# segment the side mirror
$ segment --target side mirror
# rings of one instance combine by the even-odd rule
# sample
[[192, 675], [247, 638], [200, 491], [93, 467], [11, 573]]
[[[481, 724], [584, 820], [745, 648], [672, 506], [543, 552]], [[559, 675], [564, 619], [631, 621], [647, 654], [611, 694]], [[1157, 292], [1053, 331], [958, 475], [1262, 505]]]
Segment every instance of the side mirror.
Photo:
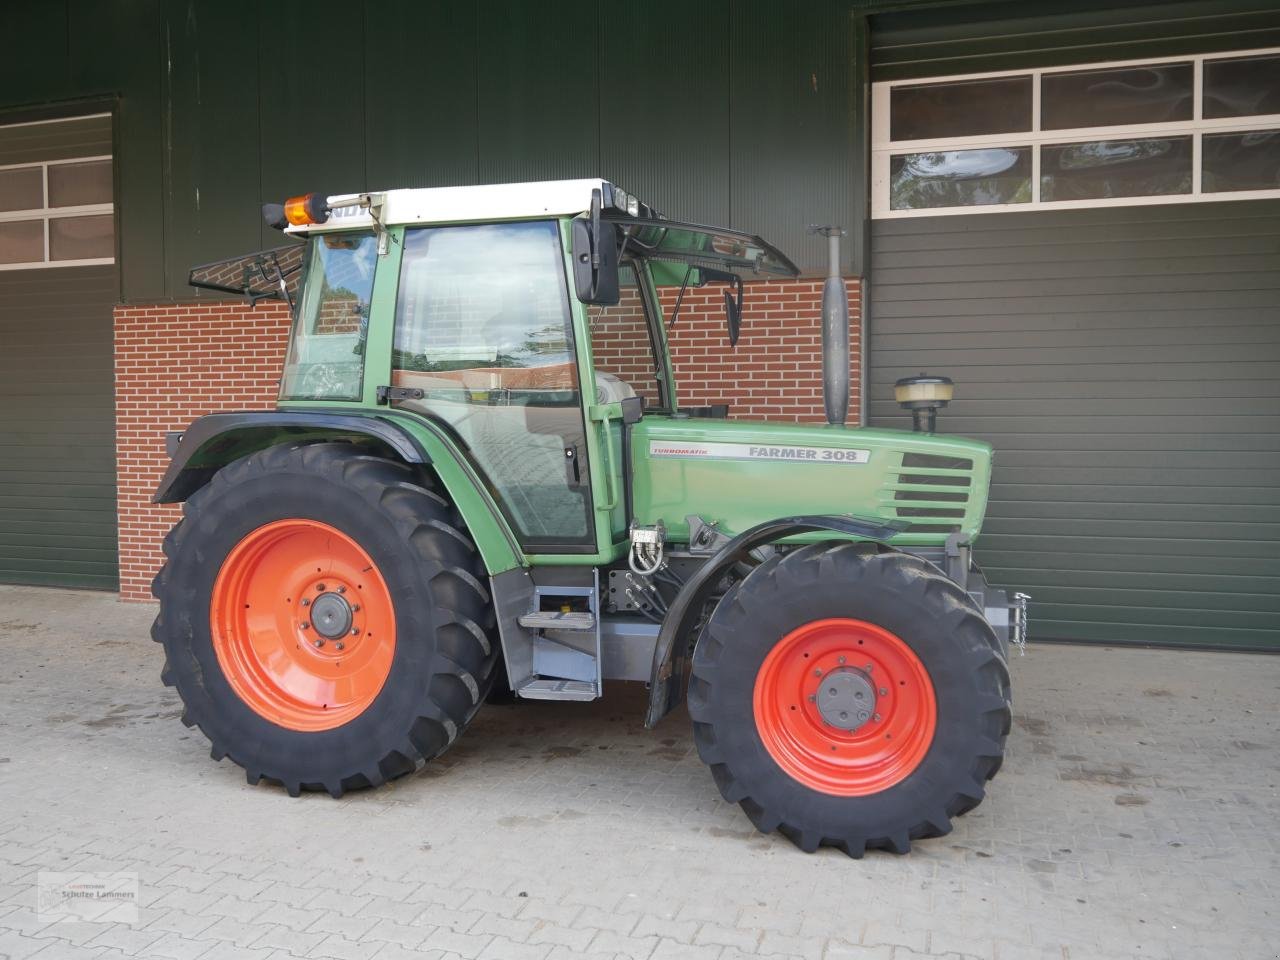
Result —
[[701, 283], [712, 282], [723, 282], [729, 284], [731, 289], [724, 292], [725, 313], [728, 337], [731, 347], [736, 347], [740, 335], [744, 289], [743, 281], [739, 275], [730, 272], [705, 267], [699, 269]]
[[739, 287], [738, 297], [737, 301], [727, 290], [724, 294], [726, 320], [728, 337], [731, 347], [736, 347], [740, 335], [741, 325], [741, 287]]
[[620, 295], [619, 266], [617, 261], [618, 245], [618, 229], [616, 224], [601, 221], [601, 192], [597, 188], [593, 193], [589, 220], [577, 219], [572, 222], [572, 251], [575, 292], [580, 301], [588, 304], [613, 305], [619, 303]]

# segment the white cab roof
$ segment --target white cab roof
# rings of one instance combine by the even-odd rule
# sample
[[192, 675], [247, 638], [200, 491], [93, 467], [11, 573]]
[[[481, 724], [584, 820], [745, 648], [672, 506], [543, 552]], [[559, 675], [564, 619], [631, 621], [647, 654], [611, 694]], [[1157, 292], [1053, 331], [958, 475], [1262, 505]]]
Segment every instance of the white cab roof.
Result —
[[[606, 206], [613, 186], [602, 178], [552, 181], [378, 191], [367, 194], [375, 204], [382, 199], [381, 219], [384, 224], [447, 223], [568, 216], [574, 216], [589, 211], [593, 190], [601, 190]], [[290, 234], [373, 225], [369, 209], [358, 206], [334, 206], [327, 223], [320, 225], [286, 228]], [[331, 195], [328, 199], [331, 205], [359, 198], [362, 194]]]

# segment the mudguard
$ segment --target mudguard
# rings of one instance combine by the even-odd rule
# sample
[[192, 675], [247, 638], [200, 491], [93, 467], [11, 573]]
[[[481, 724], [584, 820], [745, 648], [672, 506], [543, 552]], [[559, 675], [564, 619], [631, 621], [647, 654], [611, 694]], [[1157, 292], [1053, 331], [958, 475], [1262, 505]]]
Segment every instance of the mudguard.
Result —
[[219, 469], [234, 460], [275, 444], [343, 440], [371, 443], [381, 453], [411, 464], [430, 464], [460, 512], [490, 575], [522, 565], [523, 555], [495, 505], [488, 499], [473, 469], [440, 432], [422, 421], [399, 423], [393, 418], [322, 410], [278, 410], [207, 415], [194, 421], [183, 433], [152, 501], [156, 503], [182, 502], [207, 483]]
[[281, 442], [328, 438], [357, 439], [374, 439], [407, 463], [430, 463], [430, 458], [413, 437], [396, 425], [376, 418], [347, 414], [315, 412], [256, 411], [206, 415], [197, 419], [185, 430], [153, 497], [155, 503], [182, 502], [206, 483], [217, 470], [233, 460]]
[[729, 568], [745, 559], [753, 549], [790, 536], [815, 530], [826, 530], [871, 541], [886, 542], [910, 524], [904, 520], [881, 521], [841, 516], [795, 516], [780, 518], [756, 525], [731, 540], [690, 577], [670, 605], [661, 627], [654, 651], [650, 680], [650, 699], [645, 721], [646, 727], [652, 728], [683, 699], [689, 666], [689, 643], [678, 643], [694, 626], [704, 606]]

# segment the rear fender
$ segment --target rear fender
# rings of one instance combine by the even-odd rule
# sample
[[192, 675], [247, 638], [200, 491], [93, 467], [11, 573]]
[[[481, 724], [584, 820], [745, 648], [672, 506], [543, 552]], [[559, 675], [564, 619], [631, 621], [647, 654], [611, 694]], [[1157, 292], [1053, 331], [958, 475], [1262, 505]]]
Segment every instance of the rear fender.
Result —
[[520, 566], [524, 560], [518, 544], [468, 463], [445, 437], [425, 423], [402, 424], [388, 418], [330, 411], [260, 411], [208, 415], [194, 421], [181, 435], [169, 465], [152, 499], [156, 503], [183, 502], [207, 483], [218, 470], [232, 461], [271, 446], [336, 440], [367, 444], [380, 454], [413, 465], [431, 466], [461, 515], [490, 575]]
[[818, 530], [825, 530], [870, 541], [885, 543], [908, 526], [909, 521], [900, 520], [882, 521], [839, 516], [793, 516], [767, 521], [749, 529], [728, 542], [687, 580], [670, 605], [661, 627], [654, 651], [650, 682], [650, 697], [645, 726], [651, 728], [682, 701], [688, 674], [689, 661], [687, 637], [695, 626], [704, 606], [731, 567], [745, 559], [756, 548], [797, 534]]

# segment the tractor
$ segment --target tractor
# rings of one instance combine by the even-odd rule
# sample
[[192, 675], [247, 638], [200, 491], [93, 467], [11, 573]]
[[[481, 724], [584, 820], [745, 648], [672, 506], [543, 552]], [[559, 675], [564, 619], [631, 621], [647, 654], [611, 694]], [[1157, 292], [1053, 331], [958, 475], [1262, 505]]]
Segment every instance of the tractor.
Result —
[[779, 831], [807, 853], [830, 845], [858, 858], [869, 848], [905, 853], [915, 839], [947, 834], [953, 818], [975, 807], [1001, 764], [1011, 717], [1008, 651], [1025, 638], [1025, 596], [989, 586], [971, 554], [986, 509], [993, 450], [984, 442], [936, 435], [934, 417], [953, 389], [946, 377], [904, 377], [897, 396], [916, 419], [913, 431], [846, 427], [849, 385], [847, 300], [838, 267], [839, 229], [824, 228], [832, 256], [822, 304], [826, 425], [730, 419], [727, 403], [681, 407], [667, 337], [692, 289], [723, 316], [730, 350], [744, 322], [744, 280], [797, 277], [797, 267], [769, 242], [739, 231], [669, 220], [608, 180], [590, 179], [298, 197], [263, 208], [284, 246], [193, 268], [193, 286], [290, 304], [293, 319], [275, 409], [206, 415], [167, 437], [170, 462], [153, 500], [183, 504], [183, 516], [165, 537], [153, 637], [165, 647], [163, 679], [184, 701], [183, 719], [257, 782], [338, 796], [409, 774], [448, 750], [488, 701], [594, 701], [615, 681], [646, 683], [649, 729], [685, 702], [697, 750], [726, 801], [739, 804], [760, 832]]

